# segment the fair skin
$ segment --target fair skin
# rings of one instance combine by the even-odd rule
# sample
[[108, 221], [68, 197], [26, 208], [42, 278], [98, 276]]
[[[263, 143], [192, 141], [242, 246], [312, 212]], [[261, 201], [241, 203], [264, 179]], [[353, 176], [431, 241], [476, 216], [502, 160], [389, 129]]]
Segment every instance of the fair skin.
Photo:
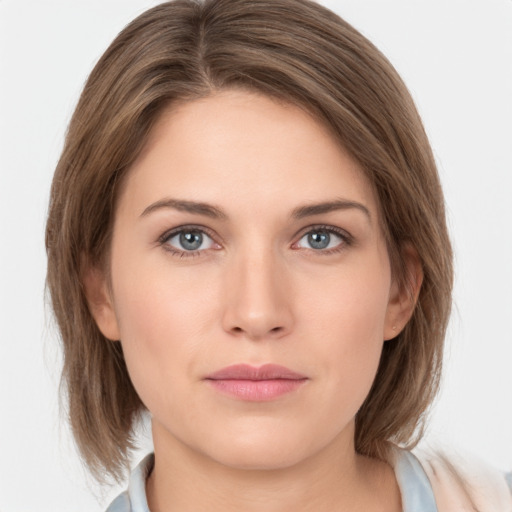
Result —
[[[412, 314], [413, 298], [393, 282], [376, 198], [361, 170], [324, 126], [296, 106], [282, 104], [256, 93], [224, 91], [168, 109], [157, 123], [143, 152], [133, 166], [119, 196], [112, 239], [109, 281], [98, 270], [90, 270], [85, 282], [91, 309], [103, 334], [111, 340], [121, 340], [130, 376], [138, 393], [151, 414], [156, 463], [146, 486], [151, 512], [220, 511], [335, 511], [400, 512], [400, 494], [390, 465], [358, 455], [354, 448], [354, 419], [374, 380], [383, 344], [397, 335]], [[298, 375], [290, 389], [282, 389], [282, 378], [261, 386], [248, 382], [230, 388], [210, 377], [220, 370], [241, 363], [256, 370], [266, 364], [282, 365]]]

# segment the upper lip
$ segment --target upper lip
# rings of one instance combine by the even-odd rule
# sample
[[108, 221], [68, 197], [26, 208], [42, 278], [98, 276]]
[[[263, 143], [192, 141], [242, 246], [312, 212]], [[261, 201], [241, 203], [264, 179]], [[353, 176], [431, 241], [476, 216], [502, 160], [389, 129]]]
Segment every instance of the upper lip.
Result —
[[250, 380], [254, 381], [265, 380], [283, 379], [292, 380], [302, 380], [308, 377], [293, 371], [286, 367], [274, 364], [267, 364], [257, 367], [245, 364], [236, 364], [224, 368], [210, 374], [205, 378], [208, 380]]

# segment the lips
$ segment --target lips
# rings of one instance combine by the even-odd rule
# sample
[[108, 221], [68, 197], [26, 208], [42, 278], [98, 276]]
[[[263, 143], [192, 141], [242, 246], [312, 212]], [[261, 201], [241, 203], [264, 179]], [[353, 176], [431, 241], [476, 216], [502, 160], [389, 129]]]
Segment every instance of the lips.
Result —
[[224, 394], [238, 399], [250, 401], [266, 401], [273, 400], [299, 389], [309, 378], [283, 366], [271, 364], [255, 367], [249, 365], [241, 364], [227, 367], [208, 375], [205, 379], [214, 389]]

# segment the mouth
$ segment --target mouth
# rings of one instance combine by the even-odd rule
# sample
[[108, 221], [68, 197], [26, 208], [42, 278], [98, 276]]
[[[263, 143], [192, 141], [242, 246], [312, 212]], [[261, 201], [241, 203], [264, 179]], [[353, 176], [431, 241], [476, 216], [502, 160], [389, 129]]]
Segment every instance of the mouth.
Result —
[[280, 365], [268, 364], [258, 367], [242, 364], [227, 367], [208, 375], [205, 379], [216, 391], [234, 398], [247, 401], [270, 401], [295, 391], [308, 381], [307, 377]]

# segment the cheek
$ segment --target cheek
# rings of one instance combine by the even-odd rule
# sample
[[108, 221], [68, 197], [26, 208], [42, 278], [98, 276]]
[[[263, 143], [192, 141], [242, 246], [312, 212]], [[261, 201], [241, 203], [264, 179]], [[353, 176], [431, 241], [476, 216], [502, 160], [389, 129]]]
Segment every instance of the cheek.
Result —
[[[175, 394], [167, 391], [185, 388], [185, 377], [193, 373], [199, 363], [198, 359], [204, 351], [202, 349], [207, 340], [207, 333], [211, 331], [216, 315], [211, 306], [219, 302], [211, 300], [210, 296], [214, 291], [201, 286], [200, 279], [178, 273], [172, 275], [159, 265], [138, 266], [137, 271], [127, 266], [117, 268], [117, 275], [113, 276], [116, 315], [118, 322], [124, 354], [131, 380], [146, 406], [151, 410], [154, 400], [163, 400], [167, 403]], [[166, 393], [162, 383], [166, 383]]]
[[390, 281], [385, 259], [382, 264], [364, 267], [365, 271], [334, 274], [323, 283], [324, 294], [299, 293], [303, 298], [302, 303], [304, 323], [309, 333], [309, 339], [314, 336], [317, 344], [318, 375], [329, 375], [333, 394], [340, 393], [350, 390], [356, 402], [364, 399], [370, 388], [377, 370], [382, 350]]
[[157, 349], [162, 345], [167, 346], [183, 336], [191, 330], [200, 329], [202, 323], [207, 322], [206, 307], [211, 303], [209, 296], [214, 292], [203, 284], [209, 281], [197, 267], [187, 268], [180, 268], [171, 255], [163, 254], [163, 249], [150, 250], [143, 248], [138, 252], [131, 247], [137, 247], [136, 243], [126, 242], [120, 237], [118, 246], [112, 255], [113, 273], [112, 277], [115, 301], [115, 308], [122, 339], [135, 344], [142, 344], [149, 350]]
[[[302, 298], [296, 304], [301, 307], [303, 312], [300, 316], [310, 321], [314, 321], [319, 329], [327, 336], [331, 336], [337, 332], [342, 343], [344, 338], [348, 340], [359, 339], [360, 343], [353, 345], [357, 349], [361, 343], [371, 342], [376, 336], [378, 341], [382, 342], [384, 320], [386, 316], [390, 286], [389, 272], [385, 265], [366, 265], [361, 261], [360, 270], [349, 267], [346, 271], [332, 272], [328, 275], [322, 276], [314, 282], [308, 280], [304, 282], [301, 290], [297, 294]], [[317, 291], [311, 292], [313, 283]]]

